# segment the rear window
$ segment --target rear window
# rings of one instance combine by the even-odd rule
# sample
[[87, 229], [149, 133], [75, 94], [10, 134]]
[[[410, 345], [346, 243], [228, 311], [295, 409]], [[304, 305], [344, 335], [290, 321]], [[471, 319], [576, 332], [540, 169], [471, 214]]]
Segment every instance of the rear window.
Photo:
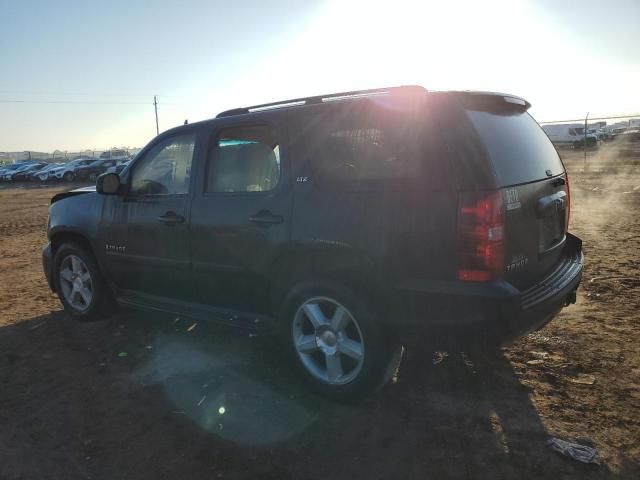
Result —
[[560, 159], [554, 147], [544, 132], [531, 116], [526, 112], [512, 108], [501, 108], [500, 104], [496, 105], [497, 98], [491, 102], [491, 106], [483, 105], [475, 105], [468, 102], [464, 105], [467, 115], [474, 126], [491, 159], [500, 186], [506, 186], [530, 182], [549, 177], [545, 171], [550, 170], [552, 176], [563, 173], [564, 169]]

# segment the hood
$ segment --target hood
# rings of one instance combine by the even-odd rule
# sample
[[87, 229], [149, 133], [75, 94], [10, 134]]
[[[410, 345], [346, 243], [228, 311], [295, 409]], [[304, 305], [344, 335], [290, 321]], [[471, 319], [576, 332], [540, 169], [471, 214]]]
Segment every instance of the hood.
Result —
[[51, 204], [63, 199], [79, 195], [90, 193], [94, 193], [96, 190], [95, 186], [89, 186], [57, 194], [51, 199]]

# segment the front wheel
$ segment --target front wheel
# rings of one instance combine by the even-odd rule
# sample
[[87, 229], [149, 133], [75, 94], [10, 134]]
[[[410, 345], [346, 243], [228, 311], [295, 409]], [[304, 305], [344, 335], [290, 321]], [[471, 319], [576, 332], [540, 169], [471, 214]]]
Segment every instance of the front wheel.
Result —
[[340, 286], [319, 285], [302, 289], [290, 296], [283, 323], [288, 327], [281, 333], [287, 342], [290, 357], [303, 377], [311, 386], [322, 394], [336, 400], [349, 401], [359, 400], [381, 388], [391, 377], [400, 360], [401, 346], [392, 333], [385, 331], [380, 314], [371, 302], [363, 295], [358, 295]]
[[63, 179], [68, 182], [72, 181], [74, 178], [74, 174], [71, 172], [67, 172], [63, 175]]
[[80, 244], [73, 242], [61, 244], [54, 256], [53, 280], [56, 291], [65, 310], [74, 317], [83, 320], [96, 320], [112, 311], [113, 303], [110, 292], [99, 270], [96, 262], [91, 253]]

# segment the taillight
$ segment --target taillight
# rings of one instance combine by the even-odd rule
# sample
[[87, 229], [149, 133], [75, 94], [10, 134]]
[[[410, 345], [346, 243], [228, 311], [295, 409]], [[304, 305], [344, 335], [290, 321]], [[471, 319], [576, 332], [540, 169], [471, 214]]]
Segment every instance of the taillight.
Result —
[[565, 233], [568, 232], [570, 218], [571, 202], [570, 185], [568, 172], [565, 172], [566, 187], [567, 199], [566, 213], [565, 226]]
[[458, 218], [458, 255], [459, 261], [457, 275], [459, 280], [468, 281], [485, 282], [496, 278], [501, 275], [504, 267], [504, 216], [502, 196], [500, 191], [488, 193], [464, 193], [460, 195]]

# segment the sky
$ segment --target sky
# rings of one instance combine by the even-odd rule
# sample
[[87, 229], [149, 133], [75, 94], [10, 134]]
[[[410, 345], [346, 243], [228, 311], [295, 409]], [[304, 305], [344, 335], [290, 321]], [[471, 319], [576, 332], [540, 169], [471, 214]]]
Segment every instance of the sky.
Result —
[[348, 1], [256, 0], [54, 1], [0, 0], [0, 151], [73, 151], [126, 146], [141, 147], [155, 136], [153, 96], [157, 94], [160, 132], [180, 124], [213, 117], [222, 110], [296, 97], [349, 90], [416, 84], [433, 90], [464, 89], [497, 91], [520, 95], [532, 103], [531, 113], [540, 121], [602, 116], [640, 114], [640, 1], [498, 0], [467, 1], [441, 0]]

